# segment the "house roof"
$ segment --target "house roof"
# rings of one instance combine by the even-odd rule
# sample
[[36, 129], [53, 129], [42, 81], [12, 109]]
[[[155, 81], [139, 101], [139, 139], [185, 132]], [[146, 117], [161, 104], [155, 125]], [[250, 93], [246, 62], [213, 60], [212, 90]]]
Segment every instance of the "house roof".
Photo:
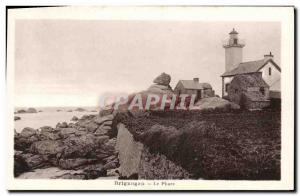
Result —
[[193, 80], [180, 80], [179, 83], [182, 83], [183, 87], [187, 89], [194, 89], [199, 90], [203, 89], [212, 88], [212, 86], [210, 84], [206, 83], [200, 83]]
[[228, 76], [232, 76], [240, 74], [245, 74], [257, 72], [265, 65], [269, 62], [270, 62], [280, 71], [281, 71], [280, 67], [271, 59], [270, 59], [266, 61], [263, 58], [262, 60], [252, 61], [240, 63], [237, 67], [224, 73], [225, 74], [221, 75], [223, 77]]
[[269, 100], [265, 98], [266, 97], [262, 95], [262, 93], [255, 91], [247, 91], [249, 92], [245, 92], [244, 94], [246, 97], [248, 99], [252, 101], [269, 101]]
[[244, 74], [242, 75], [236, 75], [232, 81], [231, 83], [235, 83], [239, 85], [239, 86], [248, 87], [269, 87], [269, 85], [262, 79], [261, 75], [257, 74]]

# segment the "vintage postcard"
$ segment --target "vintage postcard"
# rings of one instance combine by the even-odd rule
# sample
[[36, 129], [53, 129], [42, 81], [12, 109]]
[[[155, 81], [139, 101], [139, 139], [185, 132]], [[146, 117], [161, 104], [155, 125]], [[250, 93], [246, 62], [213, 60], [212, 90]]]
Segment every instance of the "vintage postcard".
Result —
[[294, 190], [294, 7], [126, 7], [68, 6], [64, 7], [37, 7], [17, 9], [7, 8], [7, 126], [9, 143], [7, 176], [8, 190], [102, 190], [117, 191], [128, 190], [135, 191], [150, 190], [154, 191], [223, 190]]

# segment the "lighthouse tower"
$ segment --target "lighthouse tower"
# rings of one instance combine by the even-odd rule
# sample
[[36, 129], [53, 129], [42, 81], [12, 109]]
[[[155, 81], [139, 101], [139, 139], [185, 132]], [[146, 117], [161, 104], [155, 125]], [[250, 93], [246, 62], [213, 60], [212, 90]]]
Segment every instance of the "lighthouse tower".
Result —
[[243, 55], [242, 50], [245, 45], [246, 44], [241, 43], [241, 42], [238, 37], [238, 33], [233, 27], [233, 29], [229, 34], [229, 38], [223, 46], [225, 49], [225, 72], [229, 71], [237, 67], [242, 61]]

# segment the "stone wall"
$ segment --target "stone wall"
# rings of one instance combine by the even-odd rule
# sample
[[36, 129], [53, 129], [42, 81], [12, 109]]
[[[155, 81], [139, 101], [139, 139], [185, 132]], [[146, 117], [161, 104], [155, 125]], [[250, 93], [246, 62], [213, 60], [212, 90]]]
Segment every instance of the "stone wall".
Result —
[[118, 150], [119, 154], [119, 160], [120, 166], [119, 171], [121, 178], [134, 179], [132, 178], [139, 179], [188, 179], [190, 175], [186, 170], [167, 159], [167, 157], [163, 155], [155, 153], [156, 154], [150, 153], [148, 147], [139, 142], [135, 141], [132, 135], [125, 126], [125, 125], [119, 122], [118, 126], [118, 132], [116, 149]]
[[134, 139], [132, 135], [127, 129], [124, 124], [120, 123], [117, 125], [118, 131], [116, 149], [118, 152], [119, 163], [120, 165], [119, 170], [121, 177], [127, 178], [131, 178], [135, 175], [139, 173], [139, 167], [142, 151], [144, 147], [142, 143], [134, 141]]
[[262, 109], [268, 107], [270, 105], [270, 101], [269, 100], [267, 101], [247, 101], [245, 104], [247, 109], [253, 110], [258, 109]]

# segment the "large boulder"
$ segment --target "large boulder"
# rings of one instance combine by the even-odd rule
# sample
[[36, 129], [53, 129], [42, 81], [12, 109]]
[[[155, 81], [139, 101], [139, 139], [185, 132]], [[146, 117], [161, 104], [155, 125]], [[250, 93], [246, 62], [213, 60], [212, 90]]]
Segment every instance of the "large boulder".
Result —
[[116, 147], [115, 149], [116, 144], [116, 140], [115, 138], [108, 140], [105, 138], [108, 136], [100, 136], [104, 138], [100, 141], [103, 143], [97, 142], [101, 144], [100, 145], [95, 151], [95, 156], [96, 156], [98, 160], [103, 160], [103, 161], [109, 157], [113, 155], [116, 155]]
[[68, 126], [67, 122], [63, 122], [61, 123], [57, 123], [56, 128], [67, 128]]
[[19, 150], [23, 151], [30, 147], [32, 144], [33, 143], [39, 140], [38, 130], [32, 128], [26, 127], [19, 134], [15, 134], [14, 141], [14, 146], [15, 150]]
[[89, 165], [84, 168], [83, 172], [85, 175], [87, 180], [88, 179], [95, 179], [99, 177], [103, 177], [107, 175], [107, 171], [103, 166], [102, 164], [97, 164], [93, 165]]
[[60, 139], [60, 135], [58, 131], [57, 131], [51, 127], [47, 126], [42, 127], [40, 128], [39, 139], [42, 140], [56, 140]]
[[82, 120], [92, 120], [97, 116], [95, 115], [84, 115], [79, 119]]
[[196, 105], [190, 108], [192, 110], [208, 110], [206, 111], [213, 110], [223, 110], [236, 109], [240, 109], [240, 106], [234, 103], [218, 97], [211, 97], [209, 98], [205, 98], [201, 99], [196, 103], [194, 104]]
[[27, 113], [37, 113], [37, 110], [34, 108], [28, 108], [26, 112]]
[[116, 158], [106, 163], [103, 167], [105, 170], [109, 170], [118, 168], [119, 167], [119, 163], [118, 158]]
[[45, 164], [45, 160], [43, 156], [41, 155], [36, 155], [28, 153], [29, 154], [23, 154], [21, 155], [25, 161], [26, 164], [30, 170], [43, 167]]
[[153, 81], [155, 84], [164, 85], [166, 86], [169, 85], [169, 84], [171, 80], [171, 76], [163, 72], [163, 73], [156, 77]]
[[37, 135], [33, 135], [29, 137], [21, 137], [20, 134], [16, 134], [18, 135], [15, 135], [14, 140], [14, 149], [17, 150], [25, 151], [35, 142], [39, 140], [39, 136]]
[[37, 130], [32, 128], [27, 127], [23, 129], [20, 134], [20, 137], [28, 138], [32, 136], [37, 134], [39, 132]]
[[54, 131], [54, 128], [53, 128], [49, 126], [42, 126], [44, 127], [40, 127], [40, 132], [50, 132]]
[[173, 92], [172, 88], [168, 85], [167, 86], [158, 84], [154, 84], [152, 85], [148, 88], [147, 92], [154, 93], [170, 94], [171, 96], [173, 93]]
[[75, 134], [77, 130], [74, 128], [62, 128], [59, 134], [61, 138], [66, 138], [70, 136], [71, 135]]
[[94, 122], [100, 125], [105, 122], [110, 121], [110, 123], [113, 119], [114, 117], [111, 113], [110, 115], [102, 116], [103, 117], [97, 116], [94, 120]]
[[116, 143], [116, 138], [113, 138], [107, 141], [108, 142], [102, 143], [104, 144], [99, 147], [104, 150], [109, 154], [112, 155], [116, 153], [116, 147], [115, 149]]
[[16, 112], [17, 113], [26, 113], [26, 110], [22, 109], [21, 109]]
[[114, 152], [114, 148], [112, 151], [112, 149], [109, 142], [109, 137], [107, 136], [96, 136], [93, 134], [88, 133], [88, 134], [83, 135], [79, 136], [73, 136], [68, 138], [63, 141], [65, 149], [64, 150], [61, 156], [63, 158], [78, 158], [82, 157], [89, 158], [96, 158], [100, 160], [101, 160], [106, 157], [112, 155]]
[[25, 157], [22, 157], [21, 153], [16, 153], [15, 151], [14, 158], [14, 176], [17, 177], [21, 174], [30, 170], [30, 169], [27, 164], [24, 158]]
[[87, 131], [79, 130], [78, 129], [75, 133], [75, 136], [80, 136], [88, 134], [87, 133]]
[[65, 148], [62, 155], [63, 158], [86, 157], [90, 156], [91, 157], [94, 152], [94, 151], [98, 146], [98, 142], [96, 137], [92, 134], [84, 134], [86, 135], [77, 136], [73, 136], [69, 137], [63, 141], [63, 144]]
[[68, 126], [70, 128], [77, 128], [77, 126], [73, 123], [69, 123]]
[[90, 121], [92, 122], [87, 123], [85, 126], [86, 129], [90, 132], [95, 132], [99, 126], [97, 123]]
[[85, 109], [81, 108], [77, 108], [73, 111], [83, 112], [86, 111]]
[[40, 140], [56, 140], [60, 139], [60, 137], [59, 133], [49, 132], [44, 132], [40, 134], [39, 137]]
[[14, 121], [21, 120], [21, 117], [17, 116], [14, 116]]
[[96, 130], [99, 126], [95, 121], [94, 123], [94, 119], [97, 117], [94, 115], [85, 115], [81, 117], [82, 118], [78, 120], [75, 124], [77, 126], [78, 130], [85, 130], [89, 132], [95, 132]]
[[71, 120], [72, 121], [78, 121], [80, 119], [78, 117], [74, 116], [73, 116]]
[[30, 152], [33, 154], [50, 155], [56, 155], [57, 153], [61, 153], [65, 147], [61, 141], [57, 140], [53, 141], [54, 140], [44, 140], [42, 141], [38, 141], [33, 143], [30, 148]]
[[95, 136], [95, 140], [98, 146], [100, 146], [104, 144], [109, 141], [109, 136], [103, 135], [101, 136]]

